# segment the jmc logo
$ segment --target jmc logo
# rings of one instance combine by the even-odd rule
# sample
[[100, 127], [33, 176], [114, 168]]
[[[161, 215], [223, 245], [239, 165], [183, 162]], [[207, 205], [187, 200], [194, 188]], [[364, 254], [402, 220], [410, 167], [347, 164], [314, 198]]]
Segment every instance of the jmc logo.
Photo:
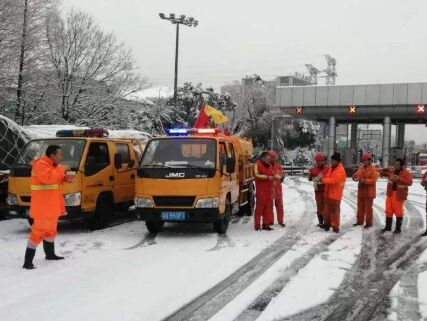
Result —
[[171, 173], [173, 172], [169, 173], [164, 177], [167, 178], [183, 178], [185, 177], [185, 173]]

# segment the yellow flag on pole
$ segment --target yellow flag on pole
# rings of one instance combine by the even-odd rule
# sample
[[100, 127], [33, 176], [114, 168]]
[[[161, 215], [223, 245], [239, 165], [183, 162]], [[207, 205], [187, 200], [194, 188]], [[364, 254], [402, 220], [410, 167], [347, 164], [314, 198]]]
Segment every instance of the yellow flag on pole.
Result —
[[216, 124], [220, 124], [228, 122], [229, 120], [222, 112], [213, 107], [209, 105], [205, 105], [204, 110], [205, 114], [209, 116], [213, 121]]

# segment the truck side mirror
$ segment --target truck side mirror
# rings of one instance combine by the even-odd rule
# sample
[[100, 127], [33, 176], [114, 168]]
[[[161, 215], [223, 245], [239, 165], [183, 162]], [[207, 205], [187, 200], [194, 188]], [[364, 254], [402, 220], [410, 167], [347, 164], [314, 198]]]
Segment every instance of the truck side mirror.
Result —
[[228, 173], [233, 173], [235, 172], [236, 162], [234, 158], [227, 158], [226, 163], [226, 169]]
[[116, 169], [120, 169], [122, 167], [123, 163], [122, 155], [118, 153], [115, 153], [114, 158], [114, 165]]
[[85, 165], [85, 174], [88, 175], [92, 175], [96, 170], [96, 160], [94, 156], [88, 156]]

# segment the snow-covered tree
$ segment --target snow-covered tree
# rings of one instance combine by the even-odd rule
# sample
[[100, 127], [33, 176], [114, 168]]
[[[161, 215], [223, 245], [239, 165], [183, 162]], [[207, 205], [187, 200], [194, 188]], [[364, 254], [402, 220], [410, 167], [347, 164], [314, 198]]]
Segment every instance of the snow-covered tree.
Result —
[[126, 49], [123, 43], [118, 42], [112, 33], [105, 33], [95, 22], [91, 16], [79, 11], [71, 11], [63, 18], [58, 15], [50, 19], [46, 29], [47, 39], [52, 67], [52, 87], [57, 98], [58, 111], [62, 118], [69, 122], [82, 122], [90, 124], [97, 123], [106, 123], [108, 114], [115, 114], [115, 104], [143, 88], [144, 82], [138, 74], [133, 57], [130, 51]]
[[213, 90], [215, 89], [209, 87], [204, 89], [201, 83], [195, 85], [187, 81], [182, 87], [178, 87], [176, 106], [174, 106], [174, 100], [172, 97], [167, 103], [175, 112], [175, 119], [173, 119], [173, 123], [180, 123], [189, 126], [193, 125], [199, 113], [200, 106], [203, 101], [208, 104], [218, 109], [223, 112], [228, 112], [234, 110], [235, 104], [229, 95], [221, 95]]

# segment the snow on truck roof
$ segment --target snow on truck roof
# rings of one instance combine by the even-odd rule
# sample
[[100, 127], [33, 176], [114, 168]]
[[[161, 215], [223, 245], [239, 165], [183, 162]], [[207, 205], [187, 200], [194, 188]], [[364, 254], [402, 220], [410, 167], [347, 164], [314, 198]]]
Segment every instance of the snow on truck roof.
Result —
[[[29, 126], [23, 126], [24, 131], [33, 139], [50, 138], [55, 138], [58, 131], [63, 130], [86, 130], [90, 128], [86, 127], [80, 127], [72, 125], [31, 125]], [[142, 141], [146, 141], [151, 138], [151, 134], [141, 131], [131, 129], [123, 130], [111, 130], [107, 129], [109, 133], [109, 138], [122, 139], [136, 139]]]

